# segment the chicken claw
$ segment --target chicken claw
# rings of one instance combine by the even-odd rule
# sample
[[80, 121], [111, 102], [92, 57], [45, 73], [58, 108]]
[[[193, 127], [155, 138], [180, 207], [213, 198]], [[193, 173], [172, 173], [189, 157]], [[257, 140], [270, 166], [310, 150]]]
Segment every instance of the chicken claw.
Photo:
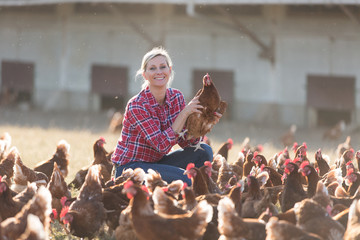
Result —
[[180, 137], [185, 140], [185, 133], [189, 130], [187, 129], [184, 130], [178, 134], [179, 136]]
[[198, 143], [194, 145], [191, 146], [196, 148], [195, 149], [194, 152], [198, 150], [199, 149], [204, 150], [202, 151], [206, 151], [201, 147], [201, 143], [203, 139], [203, 137], [201, 137]]

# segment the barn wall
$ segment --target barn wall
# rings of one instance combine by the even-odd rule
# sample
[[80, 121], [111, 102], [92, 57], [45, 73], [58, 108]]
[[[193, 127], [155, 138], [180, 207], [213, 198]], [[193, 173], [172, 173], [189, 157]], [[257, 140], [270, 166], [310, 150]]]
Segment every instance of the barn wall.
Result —
[[[148, 13], [132, 15], [130, 20], [152, 37], [154, 41], [161, 42], [169, 51], [174, 61], [175, 79], [172, 86], [182, 90], [188, 100], [192, 98], [192, 71], [196, 69], [212, 69], [233, 71], [235, 80], [234, 94], [235, 100], [231, 103], [236, 120], [263, 122], [271, 124], [291, 124], [306, 125], [313, 120], [306, 106], [306, 80], [308, 74], [339, 75], [355, 76], [356, 82], [356, 107], [360, 108], [359, 88], [360, 70], [358, 66], [360, 58], [360, 36], [358, 32], [359, 26], [346, 17], [320, 18], [278, 16], [279, 11], [266, 11], [269, 7], [264, 8], [264, 15], [256, 16], [239, 16], [238, 19], [256, 34], [265, 44], [269, 44], [273, 38], [275, 49], [275, 63], [260, 57], [260, 48], [244, 34], [239, 33], [231, 22], [223, 16], [216, 19], [226, 24], [222, 25], [208, 19], [174, 14], [172, 7], [167, 5], [166, 12], [157, 10]], [[43, 14], [16, 12], [0, 12], [0, 61], [5, 60], [27, 61], [35, 63], [35, 82], [34, 103], [35, 107], [46, 109], [73, 109], [99, 111], [99, 96], [91, 92], [91, 65], [96, 64], [127, 67], [129, 72], [129, 81], [128, 98], [140, 91], [141, 82], [133, 79], [140, 64], [143, 54], [154, 46], [117, 14], [83, 14], [75, 13], [71, 5], [63, 5], [56, 8], [55, 13]], [[359, 109], [354, 114], [354, 120], [360, 122]]]

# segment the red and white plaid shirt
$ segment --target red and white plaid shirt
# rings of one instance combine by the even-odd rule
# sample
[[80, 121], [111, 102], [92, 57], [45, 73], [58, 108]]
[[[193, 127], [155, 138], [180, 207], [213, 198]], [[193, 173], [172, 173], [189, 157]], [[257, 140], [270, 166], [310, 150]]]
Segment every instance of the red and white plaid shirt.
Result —
[[198, 143], [199, 139], [191, 139], [187, 141], [177, 137], [171, 126], [180, 112], [185, 106], [185, 102], [183, 94], [178, 89], [168, 88], [166, 92], [166, 99], [164, 104], [159, 106], [148, 87], [129, 100], [124, 116], [122, 131], [115, 150], [111, 158], [112, 162], [118, 165], [123, 165], [131, 161], [157, 162], [166, 154], [170, 152], [171, 148], [176, 144], [183, 148], [192, 144]]

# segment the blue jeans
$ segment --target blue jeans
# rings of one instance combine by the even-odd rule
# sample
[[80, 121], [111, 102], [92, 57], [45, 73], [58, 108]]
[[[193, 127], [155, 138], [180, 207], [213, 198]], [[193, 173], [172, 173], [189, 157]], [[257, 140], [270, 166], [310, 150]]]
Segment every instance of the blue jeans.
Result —
[[183, 149], [179, 149], [168, 154], [164, 156], [157, 162], [153, 163], [136, 161], [130, 162], [124, 165], [117, 166], [115, 172], [115, 178], [121, 175], [123, 170], [129, 168], [135, 169], [136, 168], [142, 168], [146, 172], [150, 168], [156, 171], [161, 175], [162, 179], [169, 183], [175, 180], [179, 179], [187, 183], [190, 187], [191, 181], [184, 173], [186, 168], [189, 163], [194, 163], [197, 168], [203, 166], [204, 162], [213, 160], [213, 153], [212, 149], [209, 145], [202, 143], [201, 146], [204, 150], [200, 149], [194, 152], [195, 147], [187, 147]]

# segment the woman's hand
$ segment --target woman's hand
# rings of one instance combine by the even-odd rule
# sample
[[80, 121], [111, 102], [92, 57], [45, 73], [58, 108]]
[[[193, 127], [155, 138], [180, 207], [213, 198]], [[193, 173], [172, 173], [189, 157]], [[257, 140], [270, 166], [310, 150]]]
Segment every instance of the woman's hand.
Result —
[[182, 111], [185, 113], [186, 117], [193, 113], [201, 113], [201, 109], [204, 107], [201, 105], [200, 106], [199, 96], [195, 96], [185, 107]]

